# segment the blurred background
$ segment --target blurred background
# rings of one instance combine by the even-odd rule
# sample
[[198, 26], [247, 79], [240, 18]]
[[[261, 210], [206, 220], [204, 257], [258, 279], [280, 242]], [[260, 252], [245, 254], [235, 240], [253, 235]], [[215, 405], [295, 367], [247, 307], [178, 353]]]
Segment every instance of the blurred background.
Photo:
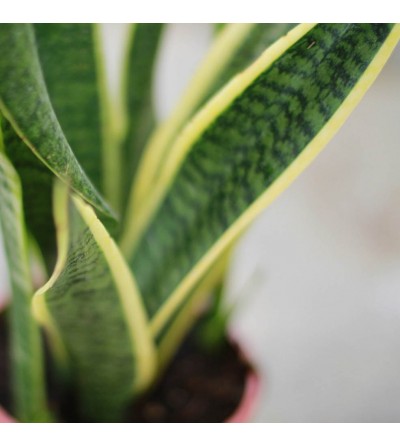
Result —
[[[263, 383], [262, 393], [254, 419], [259, 422], [383, 422], [400, 421], [400, 124], [400, 47], [398, 47], [376, 82], [338, 134], [306, 172], [259, 217], [237, 247], [227, 285], [227, 299], [236, 305], [232, 331], [243, 340], [261, 372]], [[175, 24], [167, 29], [159, 57], [157, 78], [155, 84], [158, 116], [161, 120], [167, 115], [206, 51], [212, 38], [212, 27], [204, 24]], [[104, 25], [110, 87], [115, 90], [121, 55], [120, 44], [126, 30], [123, 25]], [[2, 294], [8, 287], [4, 256], [0, 245], [0, 281]]]

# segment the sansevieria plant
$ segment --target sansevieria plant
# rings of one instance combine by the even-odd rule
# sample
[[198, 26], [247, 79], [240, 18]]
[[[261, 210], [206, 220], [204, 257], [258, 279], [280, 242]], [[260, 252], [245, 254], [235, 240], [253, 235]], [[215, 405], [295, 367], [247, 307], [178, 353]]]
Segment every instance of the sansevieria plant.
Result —
[[[197, 310], [208, 301], [222, 281], [232, 247], [258, 214], [304, 170], [334, 135], [374, 81], [400, 38], [399, 24], [233, 24], [219, 27], [211, 48], [170, 117], [159, 125], [154, 120], [152, 87], [155, 63], [164, 26], [159, 24], [132, 24], [127, 39], [119, 98], [112, 98], [106, 88], [101, 42], [97, 25], [87, 24], [0, 24], [0, 222], [9, 269], [12, 295], [8, 310], [13, 415], [20, 421], [57, 420], [49, 409], [44, 364], [44, 340], [48, 341], [50, 356], [60, 387], [73, 394], [81, 421], [122, 421], [126, 407], [143, 395], [160, 375], [198, 316]], [[42, 265], [48, 280], [37, 291], [31, 259]]]

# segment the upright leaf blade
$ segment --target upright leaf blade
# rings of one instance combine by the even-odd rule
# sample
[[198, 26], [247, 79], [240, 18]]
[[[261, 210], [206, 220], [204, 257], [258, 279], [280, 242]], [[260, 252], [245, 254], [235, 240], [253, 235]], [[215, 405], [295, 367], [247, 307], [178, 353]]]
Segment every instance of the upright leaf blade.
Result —
[[131, 30], [126, 59], [126, 64], [123, 82], [123, 100], [125, 104], [126, 124], [126, 132], [122, 145], [122, 172], [121, 176], [122, 184], [121, 192], [122, 210], [125, 210], [129, 192], [131, 186], [148, 137], [154, 126], [155, 120], [153, 97], [153, 91], [154, 71], [157, 53], [164, 25], [155, 23], [145, 24], [139, 23], [134, 25]]
[[149, 227], [145, 227], [151, 213], [142, 221], [144, 232], [138, 235], [138, 247], [130, 262], [136, 275], [141, 292], [145, 296], [154, 334], [158, 334], [206, 273], [259, 213], [302, 172], [340, 127], [377, 76], [398, 41], [400, 33], [400, 26], [363, 24], [330, 25], [323, 24], [316, 26], [299, 26], [269, 49], [250, 67], [233, 81], [199, 112], [176, 141], [153, 197], [149, 198], [149, 208], [156, 212]]
[[135, 224], [134, 216], [141, 206], [145, 207], [148, 194], [157, 182], [174, 139], [184, 125], [205, 102], [233, 77], [248, 66], [252, 62], [269, 46], [279, 38], [286, 34], [295, 24], [235, 24], [227, 25], [216, 39], [212, 47], [184, 92], [180, 101], [169, 118], [156, 129], [144, 151], [144, 156], [132, 189], [129, 206], [128, 233]]
[[12, 380], [12, 393], [15, 417], [24, 422], [41, 422], [50, 420], [46, 399], [43, 356], [39, 329], [31, 314], [31, 301], [33, 294], [33, 288], [28, 259], [26, 234], [25, 234], [21, 187], [18, 176], [11, 164], [0, 149], [0, 223], [4, 240], [4, 246], [9, 268], [12, 297], [10, 308], [10, 348], [11, 356], [10, 360]]
[[0, 27], [0, 46], [2, 55], [0, 59], [0, 110], [5, 118], [9, 121], [18, 135], [25, 142], [38, 158], [62, 180], [69, 185], [86, 200], [107, 215], [113, 214], [85, 174], [73, 153], [65, 137], [52, 107], [46, 88], [38, 57], [34, 32], [31, 25], [23, 24], [5, 24]]
[[53, 275], [48, 282], [34, 297], [34, 311], [37, 318], [46, 328], [59, 364], [68, 371], [74, 396], [77, 402], [77, 411], [83, 420], [100, 422], [122, 420], [125, 408], [136, 394], [153, 379], [155, 364], [155, 352], [146, 317], [135, 282], [116, 245], [94, 213], [91, 207], [76, 196], [70, 201], [66, 187], [58, 182], [54, 197], [55, 215], [58, 230], [59, 258]]
[[96, 58], [96, 45], [93, 24], [35, 24], [34, 28], [40, 62], [47, 90], [56, 115], [67, 140], [80, 164], [91, 181], [99, 191], [103, 192], [102, 158], [103, 146], [103, 126], [107, 123], [102, 123], [100, 90], [98, 68]]

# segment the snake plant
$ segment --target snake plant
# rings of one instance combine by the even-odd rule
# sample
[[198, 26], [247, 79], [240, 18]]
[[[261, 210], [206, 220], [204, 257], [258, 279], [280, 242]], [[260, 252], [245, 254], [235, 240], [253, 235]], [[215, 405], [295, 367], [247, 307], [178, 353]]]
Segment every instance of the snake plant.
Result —
[[[44, 372], [44, 337], [47, 341], [60, 385], [73, 395], [82, 421], [121, 421], [126, 407], [150, 388], [196, 320], [198, 310], [221, 283], [233, 245], [258, 215], [305, 169], [338, 130], [376, 78], [400, 38], [399, 24], [235, 24], [220, 26], [209, 51], [171, 115], [159, 125], [154, 117], [152, 88], [157, 53], [165, 26], [158, 24], [132, 24], [127, 37], [118, 102], [106, 88], [102, 46], [98, 26], [87, 24], [0, 24], [0, 221], [9, 268], [12, 293], [9, 312], [13, 413], [21, 421], [54, 420], [48, 401]], [[32, 255], [42, 263], [48, 279], [37, 291], [31, 264]]]

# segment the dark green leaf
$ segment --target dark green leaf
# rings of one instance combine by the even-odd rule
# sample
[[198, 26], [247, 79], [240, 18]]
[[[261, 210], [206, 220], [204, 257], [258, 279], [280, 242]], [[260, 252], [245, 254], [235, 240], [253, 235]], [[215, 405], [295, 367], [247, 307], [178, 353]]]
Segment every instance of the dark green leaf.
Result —
[[143, 159], [138, 171], [138, 176], [133, 186], [130, 198], [128, 220], [131, 229], [134, 224], [134, 217], [140, 206], [146, 206], [147, 195], [158, 181], [173, 142], [177, 134], [200, 107], [231, 79], [259, 57], [262, 52], [291, 29], [295, 24], [232, 24], [225, 27], [206, 56], [189, 85], [185, 90], [180, 101], [171, 115], [156, 131], [152, 136], [145, 150]]
[[122, 210], [124, 210], [131, 185], [149, 135], [155, 125], [155, 117], [153, 99], [153, 91], [154, 71], [157, 52], [163, 28], [162, 24], [138, 24], [133, 25], [131, 32], [124, 75], [123, 98], [125, 105], [127, 120], [126, 133], [122, 148], [122, 173], [121, 177], [122, 183]]
[[[206, 273], [238, 236], [244, 231], [259, 212], [290, 184], [293, 180], [312, 160], [341, 126], [378, 74], [399, 39], [399, 26], [384, 24], [322, 24], [314, 27], [307, 25], [297, 27], [235, 80], [197, 115], [176, 141], [158, 187], [148, 199], [147, 216], [141, 218], [143, 233], [137, 233], [138, 246], [130, 261], [151, 318], [154, 334], [159, 333], [170, 317]], [[149, 227], [145, 224], [154, 216]]]
[[96, 55], [96, 46], [93, 24], [35, 24], [34, 28], [40, 62], [47, 90], [55, 113], [68, 142], [83, 169], [97, 189], [103, 193], [102, 164], [102, 152], [103, 148], [100, 91], [100, 87]]
[[0, 47], [1, 51], [0, 66], [0, 110], [5, 118], [10, 122], [15, 131], [40, 160], [61, 179], [70, 186], [86, 200], [108, 215], [111, 211], [85, 174], [74, 155], [66, 139], [55, 114], [49, 98], [40, 65], [33, 28], [30, 24], [5, 24], [0, 27]]

